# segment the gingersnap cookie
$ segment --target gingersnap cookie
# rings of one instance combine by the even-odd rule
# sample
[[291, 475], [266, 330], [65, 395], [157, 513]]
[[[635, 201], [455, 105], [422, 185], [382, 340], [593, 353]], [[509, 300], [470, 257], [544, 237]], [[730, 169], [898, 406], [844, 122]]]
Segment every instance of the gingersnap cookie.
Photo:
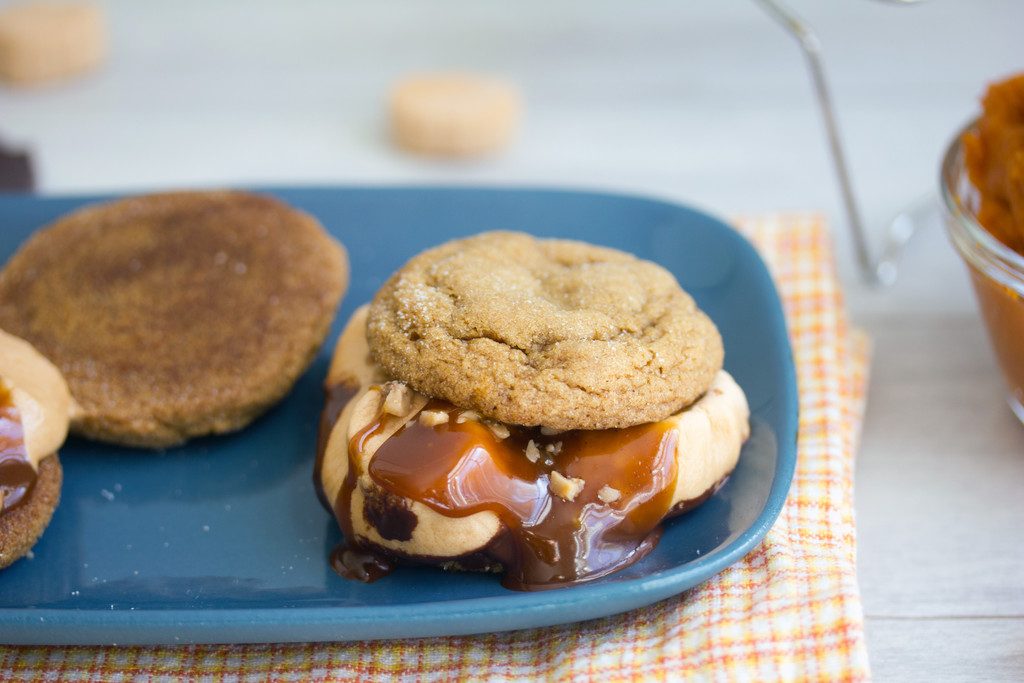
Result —
[[62, 478], [62, 472], [56, 451], [62, 444], [67, 434], [71, 401], [67, 386], [58, 370], [26, 342], [0, 330], [0, 570], [28, 552], [45, 530], [59, 501]]
[[27, 339], [62, 370], [76, 402], [71, 429], [87, 437], [133, 446], [167, 447], [201, 435], [240, 429], [283, 397], [313, 358], [323, 340], [348, 281], [346, 252], [312, 217], [270, 197], [241, 192], [172, 192], [89, 206], [56, 221], [30, 238], [0, 271], [0, 326]]
[[541, 240], [521, 233], [491, 232], [441, 245], [415, 257], [389, 279], [371, 303], [366, 334], [374, 360], [389, 377], [403, 381], [420, 393], [447, 401], [498, 422], [524, 426], [542, 426], [558, 430], [620, 428], [663, 419], [697, 400], [710, 386], [723, 361], [723, 347], [717, 329], [668, 271], [657, 265], [616, 250], [568, 240]]

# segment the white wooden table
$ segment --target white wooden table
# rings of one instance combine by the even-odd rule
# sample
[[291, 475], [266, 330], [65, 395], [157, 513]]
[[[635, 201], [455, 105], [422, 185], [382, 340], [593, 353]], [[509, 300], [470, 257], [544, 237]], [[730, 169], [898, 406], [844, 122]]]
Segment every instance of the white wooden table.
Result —
[[[33, 92], [0, 91], [0, 136], [33, 148], [44, 192], [120, 191], [198, 185], [409, 182], [538, 183], [610, 188], [671, 197], [723, 213], [791, 208], [823, 209], [834, 222], [854, 319], [875, 337], [875, 360], [857, 484], [860, 571], [871, 661], [878, 680], [1024, 680], [1024, 430], [1003, 404], [1001, 385], [963, 271], [936, 222], [915, 238], [901, 281], [890, 291], [871, 291], [856, 284], [836, 190], [801, 57], [789, 39], [747, 0], [651, 0], [641, 3], [594, 1], [483, 3], [461, 0], [366, 2], [207, 2], [143, 3], [122, 0], [108, 3], [113, 31], [113, 60], [101, 75], [59, 88]], [[983, 82], [1024, 68], [1024, 4], [1018, 0], [941, 1], [904, 9], [875, 2], [792, 0], [820, 32], [866, 221], [877, 231], [906, 203], [935, 191], [938, 159], [953, 131], [973, 113]], [[523, 86], [530, 107], [522, 137], [510, 153], [492, 162], [444, 165], [400, 156], [387, 145], [380, 113], [389, 83], [401, 74], [437, 66], [503, 73]]]

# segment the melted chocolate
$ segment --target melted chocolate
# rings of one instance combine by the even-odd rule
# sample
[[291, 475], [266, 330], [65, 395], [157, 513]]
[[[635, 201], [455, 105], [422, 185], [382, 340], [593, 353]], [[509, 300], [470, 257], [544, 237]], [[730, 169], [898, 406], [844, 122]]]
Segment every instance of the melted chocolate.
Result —
[[[659, 523], [669, 511], [676, 478], [675, 434], [666, 423], [652, 423], [624, 429], [568, 432], [545, 437], [539, 429], [512, 428], [508, 438], [498, 439], [486, 425], [475, 421], [456, 422], [461, 410], [441, 401], [431, 401], [426, 410], [443, 410], [449, 414], [448, 422], [429, 428], [413, 420], [381, 445], [369, 463], [369, 475], [385, 491], [423, 504], [448, 517], [462, 517], [488, 510], [499, 517], [504, 529], [483, 551], [503, 566], [505, 587], [521, 590], [539, 590], [595, 579], [634, 563], [653, 549], [660, 535]], [[350, 510], [363, 444], [383, 427], [380, 417], [353, 437], [349, 447], [350, 467], [334, 508], [346, 539], [353, 539]], [[551, 492], [550, 481], [555, 470], [567, 478], [579, 478], [586, 483], [573, 500], [566, 500]], [[606, 485], [619, 491], [619, 499], [606, 504], [597, 494]], [[348, 551], [366, 559], [366, 549], [350, 545], [335, 552], [335, 557]], [[531, 440], [540, 456], [534, 463], [526, 455]], [[360, 573], [345, 568], [344, 577]]]
[[14, 403], [10, 390], [0, 383], [0, 516], [27, 501], [35, 485], [37, 474], [28, 458], [24, 437], [23, 427], [20, 413]]
[[380, 490], [366, 492], [363, 509], [363, 513], [368, 522], [379, 532], [382, 538], [390, 540], [403, 541], [411, 540], [413, 532], [418, 523], [418, 519], [404, 499]]

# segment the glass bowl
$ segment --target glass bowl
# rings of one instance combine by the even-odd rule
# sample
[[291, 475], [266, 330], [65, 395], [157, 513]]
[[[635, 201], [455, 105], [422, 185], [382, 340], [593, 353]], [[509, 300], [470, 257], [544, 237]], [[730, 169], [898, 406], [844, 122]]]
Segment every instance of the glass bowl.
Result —
[[964, 134], [974, 129], [976, 122], [972, 122], [959, 132], [946, 151], [942, 165], [940, 182], [945, 221], [951, 240], [967, 266], [992, 345], [1008, 386], [1008, 402], [1020, 420], [1024, 423], [1024, 258], [991, 235], [977, 220], [978, 192], [970, 181], [965, 167], [962, 141]]

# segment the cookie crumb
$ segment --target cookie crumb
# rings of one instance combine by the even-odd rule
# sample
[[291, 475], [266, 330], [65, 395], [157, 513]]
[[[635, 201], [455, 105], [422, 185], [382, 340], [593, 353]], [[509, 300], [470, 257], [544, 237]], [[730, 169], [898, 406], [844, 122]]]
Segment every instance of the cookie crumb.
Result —
[[449, 415], [446, 411], [434, 410], [423, 410], [419, 416], [419, 421], [422, 426], [433, 427], [442, 424], [447, 423], [449, 419]]
[[532, 463], [536, 463], [540, 458], [540, 452], [536, 444], [533, 440], [530, 440], [527, 445], [525, 450], [525, 454], [528, 460]]
[[559, 497], [568, 502], [572, 502], [584, 488], [586, 482], [582, 479], [576, 478], [568, 478], [556, 471], [553, 471], [550, 476], [549, 487], [552, 492]]
[[599, 500], [609, 504], [619, 500], [621, 497], [621, 491], [607, 485], [604, 485], [598, 492], [597, 496]]
[[396, 417], [404, 417], [411, 411], [412, 393], [406, 384], [399, 382], [393, 382], [388, 385], [387, 392], [383, 407], [385, 412]]
[[549, 453], [553, 455], [557, 455], [561, 452], [562, 448], [562, 443], [563, 442], [559, 441], [554, 443], [548, 444], [545, 446], [545, 450]]

